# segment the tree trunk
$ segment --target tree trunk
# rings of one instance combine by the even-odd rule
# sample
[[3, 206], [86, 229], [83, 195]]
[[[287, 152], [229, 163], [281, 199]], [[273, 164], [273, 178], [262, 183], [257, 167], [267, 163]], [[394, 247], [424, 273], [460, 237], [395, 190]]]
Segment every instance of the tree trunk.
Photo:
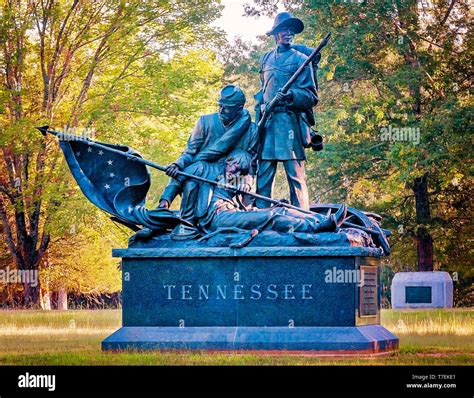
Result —
[[51, 292], [47, 290], [45, 291], [43, 291], [41, 298], [41, 308], [44, 310], [51, 310]]
[[68, 302], [67, 289], [63, 287], [61, 287], [58, 292], [58, 302], [57, 309], [60, 310], [67, 310], [68, 308]]
[[[414, 238], [416, 244], [418, 261], [418, 271], [433, 271], [433, 241], [427, 227], [431, 222], [428, 189], [428, 172], [423, 175], [415, 179], [412, 188], [415, 196], [416, 218], [416, 228]], [[403, 33], [405, 39], [408, 40], [408, 46], [402, 46], [402, 55], [407, 66], [412, 67], [417, 76], [421, 70], [420, 59], [417, 50], [417, 41], [411, 37], [406, 33], [407, 29], [404, 25], [416, 27], [419, 26], [417, 3], [413, 2], [407, 7], [401, 7], [401, 4], [396, 3], [396, 7], [398, 16], [395, 22], [395, 34]], [[412, 101], [412, 111], [419, 124], [422, 117], [422, 92], [421, 79], [408, 80], [409, 97]]]
[[428, 191], [428, 173], [426, 173], [422, 176], [414, 179], [413, 190], [415, 196], [416, 218], [416, 223], [417, 225], [414, 239], [416, 244], [418, 261], [418, 271], [433, 271], [433, 240], [426, 226], [431, 222], [431, 218]]
[[25, 307], [35, 307], [37, 308], [41, 306], [41, 290], [39, 280], [37, 286], [32, 286], [32, 285], [28, 283], [24, 283], [24, 303], [23, 303]]

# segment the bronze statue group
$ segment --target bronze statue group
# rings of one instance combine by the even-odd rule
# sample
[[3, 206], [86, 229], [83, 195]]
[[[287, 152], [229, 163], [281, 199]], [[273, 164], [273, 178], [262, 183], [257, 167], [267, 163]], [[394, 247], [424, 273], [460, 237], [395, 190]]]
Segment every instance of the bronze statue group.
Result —
[[[319, 52], [300, 72], [288, 91], [281, 90], [314, 50], [305, 46], [292, 44], [294, 35], [302, 32], [304, 28], [303, 22], [286, 12], [276, 15], [274, 27], [266, 34], [275, 38], [276, 48], [262, 56], [260, 66], [260, 77], [261, 89], [255, 97], [257, 119], [267, 112], [265, 124], [259, 129], [245, 108], [246, 98], [244, 93], [237, 85], [227, 85], [221, 90], [218, 105], [218, 112], [200, 117], [192, 130], [185, 149], [179, 158], [166, 168], [166, 174], [171, 177], [159, 201], [158, 209], [168, 209], [177, 196], [181, 195], [180, 217], [193, 227], [193, 232], [181, 224], [173, 233], [177, 235], [187, 236], [196, 232], [211, 233], [222, 229], [253, 230], [258, 231], [270, 229], [282, 232], [305, 232], [312, 233], [336, 230], [346, 216], [346, 206], [342, 205], [334, 214], [324, 215], [308, 212], [310, 204], [305, 173], [305, 148], [311, 147], [314, 121], [313, 108], [318, 103], [316, 71], [320, 56]], [[256, 194], [272, 198], [276, 172], [279, 161], [283, 164], [289, 188], [290, 204], [302, 210], [269, 205], [268, 201], [261, 198], [256, 200], [226, 188], [226, 184], [237, 186], [241, 192], [250, 192], [256, 183]], [[183, 176], [181, 172], [223, 183], [217, 187]], [[269, 114], [268, 105], [273, 99], [276, 103]]]
[[[321, 50], [329, 40], [330, 32], [315, 49], [292, 43], [294, 36], [305, 29], [302, 21], [285, 12], [277, 15], [273, 27], [267, 34], [275, 38], [276, 48], [262, 56], [260, 64], [260, 91], [256, 94], [255, 123], [245, 108], [246, 100], [244, 92], [236, 85], [227, 85], [220, 91], [217, 113], [201, 116], [196, 123], [181, 156], [166, 167], [143, 158], [129, 146], [103, 143], [51, 130], [47, 126], [37, 127], [43, 135], [51, 134], [57, 137], [69, 168], [85, 196], [95, 205], [111, 215], [113, 220], [122, 224], [137, 232], [132, 238], [142, 240], [160, 236], [171, 240], [208, 239], [217, 235], [217, 240], [223, 237], [220, 233], [234, 232], [250, 237], [237, 245], [247, 245], [260, 231], [265, 231], [264, 236], [291, 234], [294, 239], [321, 232], [335, 232], [342, 228], [350, 244], [379, 246], [388, 255], [390, 248], [386, 238], [391, 232], [380, 228], [381, 217], [376, 214], [362, 211], [342, 205], [310, 203], [305, 174], [305, 148], [322, 149], [322, 137], [311, 128], [315, 124], [313, 108], [318, 102], [316, 73]], [[151, 184], [151, 177], [148, 166], [166, 173], [170, 178], [155, 209], [146, 207], [147, 194]], [[272, 197], [278, 163], [283, 163], [289, 189], [289, 202]], [[169, 210], [171, 205], [179, 194], [181, 199], [180, 211]]]

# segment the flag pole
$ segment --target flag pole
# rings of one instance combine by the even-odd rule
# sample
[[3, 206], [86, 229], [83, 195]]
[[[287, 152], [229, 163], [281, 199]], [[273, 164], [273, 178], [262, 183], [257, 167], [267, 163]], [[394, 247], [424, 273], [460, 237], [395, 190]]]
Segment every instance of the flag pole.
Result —
[[[141, 163], [164, 172], [166, 171], [166, 167], [138, 156], [115, 149], [98, 143], [94, 141], [70, 134], [55, 131], [49, 129], [49, 126], [44, 126], [40, 127], [36, 127], [45, 137], [48, 133], [56, 136], [58, 140], [71, 141], [79, 141], [90, 146], [97, 148], [126, 157], [131, 160]], [[299, 211], [306, 214], [314, 215], [315, 213], [309, 210], [303, 209], [285, 202], [267, 197], [256, 193], [248, 192], [243, 191], [232, 185], [211, 180], [181, 171], [178, 171], [178, 175], [205, 183], [220, 187], [224, 189], [238, 193], [243, 195], [247, 195], [257, 199], [266, 201], [275, 205], [280, 206]], [[380, 232], [355, 224], [343, 221], [342, 225], [349, 227], [360, 229], [371, 234], [380, 235]]]

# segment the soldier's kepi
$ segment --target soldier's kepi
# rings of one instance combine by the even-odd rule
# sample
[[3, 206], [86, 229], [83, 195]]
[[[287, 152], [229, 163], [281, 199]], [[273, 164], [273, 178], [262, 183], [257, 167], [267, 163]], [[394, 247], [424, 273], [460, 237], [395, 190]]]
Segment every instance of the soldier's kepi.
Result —
[[[262, 195], [272, 197], [272, 190], [278, 162], [283, 163], [289, 186], [291, 204], [304, 209], [309, 209], [309, 202], [304, 163], [306, 158], [304, 149], [311, 146], [311, 127], [314, 123], [312, 108], [318, 103], [317, 88], [314, 71], [320, 58], [319, 53], [309, 61], [307, 55], [311, 54], [313, 49], [300, 45], [291, 45], [294, 35], [303, 31], [304, 25], [300, 19], [293, 17], [290, 13], [284, 12], [276, 16], [273, 28], [266, 35], [274, 35], [277, 45], [276, 49], [267, 53], [262, 57], [260, 71], [261, 91], [256, 97], [259, 102], [260, 110], [264, 114], [272, 100], [277, 99], [277, 104], [271, 111], [263, 126], [260, 130], [260, 145], [258, 157], [257, 192]], [[282, 91], [289, 80], [306, 62], [310, 61], [307, 66], [303, 68], [286, 93]], [[268, 203], [256, 200], [257, 207], [267, 207]]]
[[241, 149], [247, 151], [252, 157], [252, 174], [255, 169], [258, 139], [255, 124], [251, 120], [250, 114], [244, 107], [246, 99], [244, 93], [237, 85], [227, 85], [221, 91], [218, 103], [218, 112], [200, 117], [197, 122], [189, 138], [185, 149], [179, 158], [167, 167], [166, 174], [171, 178], [161, 197], [159, 204], [159, 208], [168, 208], [178, 194], [182, 195], [181, 208], [181, 217], [185, 219], [194, 213], [196, 191], [198, 187], [196, 181], [191, 181], [187, 179], [178, 178], [178, 171], [184, 171], [193, 166], [193, 173], [198, 172], [204, 162], [211, 163], [222, 161], [233, 149]]

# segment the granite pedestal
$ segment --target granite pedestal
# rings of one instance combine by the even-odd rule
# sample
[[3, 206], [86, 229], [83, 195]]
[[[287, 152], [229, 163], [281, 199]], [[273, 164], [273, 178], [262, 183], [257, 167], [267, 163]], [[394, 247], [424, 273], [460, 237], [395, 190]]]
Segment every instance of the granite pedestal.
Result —
[[243, 350], [308, 352], [363, 353], [387, 352], [398, 348], [398, 338], [379, 324], [380, 305], [379, 258], [382, 254], [379, 249], [363, 247], [250, 247], [235, 249], [224, 247], [202, 247], [198, 248], [133, 248], [113, 250], [114, 257], [122, 257], [123, 289], [123, 327], [101, 342], [103, 350], [149, 349], [216, 350], [238, 351]]

